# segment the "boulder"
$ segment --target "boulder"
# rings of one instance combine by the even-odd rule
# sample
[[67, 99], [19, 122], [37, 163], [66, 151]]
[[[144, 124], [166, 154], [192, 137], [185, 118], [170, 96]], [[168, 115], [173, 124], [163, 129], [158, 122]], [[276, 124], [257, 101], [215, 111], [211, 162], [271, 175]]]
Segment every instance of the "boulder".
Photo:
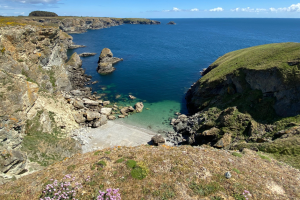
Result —
[[95, 119], [99, 119], [100, 117], [100, 113], [88, 110], [88, 112], [87, 110], [85, 114], [87, 121], [91, 121]]
[[129, 98], [133, 100], [137, 98], [132, 95], [129, 95]]
[[98, 106], [99, 104], [99, 102], [98, 101], [94, 101], [89, 99], [84, 98], [83, 101], [85, 102], [83, 103], [89, 106]]
[[107, 116], [111, 114], [112, 110], [112, 108], [101, 108], [101, 109], [100, 113]]
[[103, 101], [103, 106], [109, 105], [110, 103], [110, 101]]
[[231, 139], [232, 134], [230, 134], [226, 133], [214, 146], [214, 147], [221, 148], [225, 148], [229, 146], [231, 144], [232, 138]]
[[162, 135], [158, 134], [154, 136], [151, 138], [151, 142], [152, 141], [154, 145], [158, 146], [164, 144], [165, 142], [165, 140]]
[[92, 125], [93, 128], [97, 128], [98, 127], [106, 124], [107, 123], [107, 119], [106, 115], [101, 115], [99, 120], [95, 121]]
[[85, 45], [77, 45], [73, 44], [69, 46], [69, 49], [74, 49], [86, 47]]
[[129, 112], [133, 112], [134, 110], [135, 109], [131, 106], [127, 107], [125, 107], [121, 109], [121, 113], [126, 116], [126, 114], [127, 116]]
[[135, 104], [135, 108], [137, 112], [142, 112], [142, 111], [144, 107], [143, 103], [142, 102], [138, 102]]
[[78, 109], [80, 109], [84, 108], [84, 105], [82, 101], [74, 100], [73, 102], [73, 106]]
[[82, 93], [80, 90], [73, 90], [72, 89], [71, 94], [75, 96], [79, 96], [83, 94]]
[[83, 115], [83, 114], [76, 112], [77, 113], [73, 113], [73, 116], [76, 122], [80, 124], [80, 123], [84, 123], [86, 120], [86, 119]]
[[125, 115], [119, 115], [118, 118], [125, 118]]
[[115, 120], [117, 118], [113, 115], [109, 115], [108, 118], [110, 120]]

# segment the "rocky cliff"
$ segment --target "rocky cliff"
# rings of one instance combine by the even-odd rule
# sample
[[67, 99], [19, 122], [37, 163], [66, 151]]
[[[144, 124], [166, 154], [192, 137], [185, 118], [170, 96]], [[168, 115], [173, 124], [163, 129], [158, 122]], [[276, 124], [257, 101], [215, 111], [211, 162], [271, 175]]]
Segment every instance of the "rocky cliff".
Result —
[[89, 29], [98, 29], [107, 28], [120, 25], [124, 23], [127, 24], [160, 24], [160, 22], [152, 20], [147, 19], [133, 18], [113, 18], [91, 17], [56, 17], [58, 18], [52, 17], [33, 17], [29, 18], [25, 18], [26, 23], [34, 22], [41, 25], [51, 26], [55, 26], [59, 27], [62, 31], [69, 33], [80, 33], [85, 32]]
[[[235, 148], [250, 147], [257, 150], [263, 150], [271, 153], [275, 153], [279, 159], [284, 159], [284, 156], [288, 156], [290, 163], [300, 168], [299, 150], [300, 144], [296, 138], [299, 137], [300, 91], [299, 55], [300, 43], [283, 43], [258, 46], [240, 50], [226, 54], [218, 59], [203, 72], [203, 77], [198, 80], [188, 91], [186, 97], [188, 110], [194, 115], [188, 116], [180, 116], [172, 121], [176, 132], [186, 136], [185, 140], [190, 144], [207, 144], [219, 148]], [[250, 143], [264, 143], [261, 145], [250, 145]], [[286, 145], [278, 146], [281, 140]], [[267, 146], [269, 145], [274, 146], [271, 151]], [[176, 138], [173, 134], [172, 139]], [[287, 145], [293, 143], [293, 146]]]
[[[73, 87], [69, 78], [70, 74], [65, 65], [67, 58], [66, 52], [68, 48], [72, 43], [72, 37], [58, 29], [54, 28], [42, 28], [34, 26], [16, 27], [0, 27], [0, 43], [1, 47], [0, 58], [0, 97], [1, 101], [0, 110], [0, 147], [1, 153], [0, 162], [1, 182], [15, 175], [25, 174], [31, 167], [31, 161], [40, 162], [43, 166], [51, 157], [62, 158], [77, 153], [80, 149], [80, 145], [75, 142], [68, 139], [63, 139], [65, 134], [78, 126], [72, 115], [72, 107], [64, 104], [66, 103], [61, 91], [70, 91]], [[60, 140], [48, 133], [62, 134]], [[63, 149], [67, 147], [64, 152], [58, 149]], [[50, 144], [55, 141], [59, 143], [55, 144]], [[39, 152], [35, 151], [40, 148]]]

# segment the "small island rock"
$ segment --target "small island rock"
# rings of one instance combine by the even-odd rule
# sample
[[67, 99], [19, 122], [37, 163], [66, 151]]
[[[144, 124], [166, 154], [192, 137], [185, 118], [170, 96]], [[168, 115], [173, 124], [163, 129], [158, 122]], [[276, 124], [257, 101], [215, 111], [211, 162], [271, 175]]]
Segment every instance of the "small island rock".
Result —
[[113, 55], [110, 49], [106, 48], [104, 48], [101, 53], [99, 57], [98, 63], [97, 72], [101, 74], [107, 74], [112, 72], [116, 69], [112, 65], [118, 62], [123, 60], [124, 59], [120, 58], [113, 57]]
[[171, 21], [167, 24], [170, 25], [175, 25], [177, 24], [173, 21]]

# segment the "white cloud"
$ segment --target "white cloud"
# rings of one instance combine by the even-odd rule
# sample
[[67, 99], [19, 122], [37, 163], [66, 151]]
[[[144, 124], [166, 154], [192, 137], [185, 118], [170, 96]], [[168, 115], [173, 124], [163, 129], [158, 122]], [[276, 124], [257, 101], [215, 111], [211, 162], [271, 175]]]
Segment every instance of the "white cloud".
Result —
[[8, 1], [17, 2], [29, 4], [52, 4], [59, 3], [57, 2], [61, 0], [25, 0], [27, 1], [23, 0], [10, 0]]
[[287, 7], [280, 8], [276, 8], [278, 9], [271, 7], [273, 8], [269, 8], [270, 11], [273, 12], [300, 12], [300, 3], [296, 4], [293, 4], [289, 7], [285, 8]]
[[259, 8], [253, 9], [255, 8], [246, 7], [248, 8], [239, 8], [231, 9], [232, 12], [263, 12], [267, 11], [267, 9]]
[[13, 8], [9, 6], [5, 5], [0, 5], [0, 9], [5, 10], [13, 10]]
[[175, 7], [173, 7], [172, 11], [179, 12], [177, 11], [181, 11], [182, 10]]
[[197, 12], [200, 10], [198, 8], [188, 9], [180, 9], [176, 7], [174, 7], [170, 10], [163, 10], [163, 12]]
[[215, 12], [220, 12], [224, 11], [224, 9], [220, 7], [215, 8], [211, 9], [208, 11]]

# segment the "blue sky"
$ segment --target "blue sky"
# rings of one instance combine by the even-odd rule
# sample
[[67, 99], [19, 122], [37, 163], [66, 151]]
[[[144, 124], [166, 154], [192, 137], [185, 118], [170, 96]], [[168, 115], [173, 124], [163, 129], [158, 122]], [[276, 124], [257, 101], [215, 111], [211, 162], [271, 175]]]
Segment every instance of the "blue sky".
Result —
[[14, 16], [23, 15], [27, 16], [31, 11], [38, 10], [51, 11], [63, 16], [87, 16], [110, 17], [131, 17], [154, 18], [218, 18], [222, 17], [235, 18], [247, 17], [254, 18], [300, 18], [300, 2], [289, 0], [236, 0], [183, 0], [129, 0], [73, 0], [0, 0], [0, 15], [5, 16]]

